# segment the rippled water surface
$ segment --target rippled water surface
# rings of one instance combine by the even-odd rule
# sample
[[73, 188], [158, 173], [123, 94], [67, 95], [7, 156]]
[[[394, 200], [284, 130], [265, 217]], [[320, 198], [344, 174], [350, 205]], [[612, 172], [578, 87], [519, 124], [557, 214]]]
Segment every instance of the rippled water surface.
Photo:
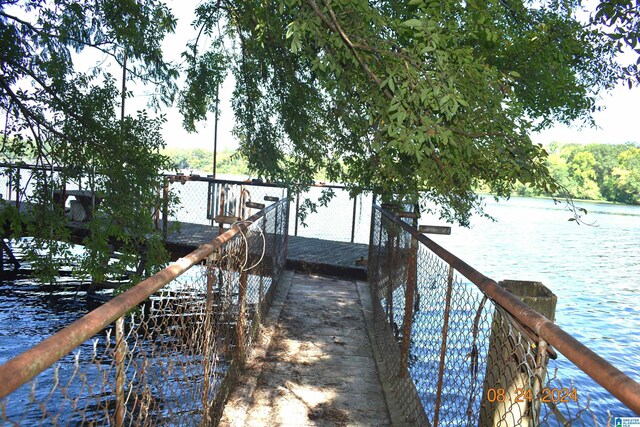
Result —
[[[454, 228], [451, 236], [430, 236], [436, 241], [486, 275], [496, 280], [513, 279], [541, 281], [558, 296], [556, 322], [568, 332], [636, 380], [640, 380], [640, 207], [589, 203], [580, 203], [589, 212], [584, 221], [596, 223], [592, 227], [567, 221], [572, 216], [568, 210], [550, 200], [515, 198], [505, 202], [488, 201], [486, 209], [497, 221], [475, 218], [470, 229]], [[65, 292], [52, 292], [24, 277], [16, 281], [0, 281], [0, 363], [41, 340], [91, 309], [84, 292], [78, 292], [71, 283]], [[634, 416], [631, 412], [606, 393], [567, 361], [558, 360], [559, 376], [572, 379], [581, 396], [592, 395], [591, 406], [605, 423], [608, 410], [614, 416]], [[351, 219], [352, 204], [346, 203], [343, 215], [333, 216]], [[355, 240], [367, 241], [359, 232], [368, 228], [361, 224]], [[420, 223], [441, 224], [435, 219], [423, 218]], [[310, 217], [309, 230], [317, 226]], [[366, 223], [369, 213], [362, 218]]]
[[[505, 202], [488, 201], [486, 210], [497, 222], [479, 218], [473, 220], [471, 229], [453, 228], [451, 236], [431, 236], [436, 241], [486, 275], [496, 280], [512, 279], [541, 281], [557, 295], [556, 323], [579, 340], [637, 381], [640, 381], [640, 207], [592, 203], [577, 203], [589, 212], [583, 219], [594, 226], [580, 225], [567, 220], [573, 215], [562, 205], [557, 205], [551, 200], [516, 198]], [[573, 379], [581, 397], [591, 396], [591, 406], [599, 416], [599, 420], [606, 422], [607, 410], [614, 416], [633, 416], [632, 412], [614, 399], [562, 357], [558, 362], [558, 377]]]

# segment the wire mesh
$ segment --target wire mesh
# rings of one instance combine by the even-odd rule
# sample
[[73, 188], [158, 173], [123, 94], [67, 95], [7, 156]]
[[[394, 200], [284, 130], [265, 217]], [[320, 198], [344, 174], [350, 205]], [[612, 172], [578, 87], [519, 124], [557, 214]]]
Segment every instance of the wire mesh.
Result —
[[[291, 213], [289, 233], [297, 236], [344, 242], [369, 243], [369, 238], [371, 195], [359, 194], [352, 198], [347, 188], [336, 186], [324, 186], [320, 185], [311, 187], [307, 192], [303, 192], [292, 198], [290, 208]], [[323, 197], [323, 192], [329, 192], [333, 195], [326, 203], [321, 201]]]
[[[287, 204], [284, 200], [268, 209], [265, 215], [256, 215], [249, 221], [244, 221], [239, 232], [230, 229], [223, 245], [212, 245], [205, 262], [191, 268], [118, 319], [115, 323], [82, 344], [69, 354], [0, 401], [0, 425], [130, 425], [135, 426], [215, 424], [247, 353], [258, 331], [258, 326], [270, 304], [285, 263]], [[13, 375], [0, 367], [3, 375]]]
[[228, 216], [244, 219], [249, 217], [256, 213], [258, 209], [245, 206], [246, 202], [265, 203], [265, 197], [274, 197], [281, 199], [286, 198], [286, 188], [270, 185], [265, 185], [258, 183], [221, 180], [214, 180], [209, 177], [205, 177], [181, 175], [168, 175], [168, 193], [164, 198], [174, 198], [176, 202], [172, 211], [168, 213], [168, 220], [177, 222], [207, 225], [214, 225], [215, 217], [219, 215]]
[[369, 274], [374, 306], [374, 328], [382, 375], [392, 386], [394, 399], [409, 423], [419, 425], [499, 426], [576, 425], [599, 425], [596, 415], [589, 407], [589, 397], [575, 387], [570, 378], [562, 377], [562, 369], [551, 357], [556, 357], [555, 351], [458, 272], [399, 225], [399, 221], [388, 219], [377, 206], [374, 210], [369, 267]]
[[12, 202], [15, 207], [17, 202], [24, 204], [30, 201], [36, 193], [36, 188], [42, 185], [47, 191], [43, 193], [49, 197], [53, 198], [53, 191], [64, 189], [68, 179], [62, 175], [60, 168], [53, 168], [31, 165], [22, 165], [0, 164], [0, 200], [7, 202]]

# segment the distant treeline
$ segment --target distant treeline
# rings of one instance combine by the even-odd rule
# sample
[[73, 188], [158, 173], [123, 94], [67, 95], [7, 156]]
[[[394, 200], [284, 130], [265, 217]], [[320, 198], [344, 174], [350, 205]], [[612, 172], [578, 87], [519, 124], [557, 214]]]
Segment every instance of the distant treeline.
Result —
[[[213, 151], [198, 148], [192, 149], [169, 148], [164, 150], [163, 153], [172, 159], [175, 168], [182, 169], [195, 170], [208, 173], [212, 173], [213, 169]], [[216, 172], [222, 174], [227, 174], [246, 175], [249, 173], [246, 161], [234, 151], [230, 150], [223, 150], [217, 152], [216, 166], [217, 164]]]
[[[631, 143], [615, 145], [609, 144], [593, 144], [585, 145], [552, 143], [549, 149], [548, 165], [553, 176], [569, 193], [572, 197], [580, 199], [601, 200], [630, 204], [640, 204], [640, 145]], [[537, 196], [541, 195], [523, 185], [518, 189], [517, 194], [523, 196]]]
[[[548, 164], [552, 175], [569, 193], [572, 197], [579, 199], [601, 200], [631, 204], [640, 204], [640, 145], [631, 143], [615, 145], [609, 144], [593, 144], [585, 145], [552, 143], [549, 148]], [[176, 168], [195, 170], [212, 173], [212, 151], [201, 149], [168, 149], [163, 152], [172, 159]], [[249, 174], [246, 161], [233, 150], [224, 150], [217, 153], [217, 173], [244, 175]], [[515, 193], [521, 196], [539, 196], [543, 195], [522, 184]]]

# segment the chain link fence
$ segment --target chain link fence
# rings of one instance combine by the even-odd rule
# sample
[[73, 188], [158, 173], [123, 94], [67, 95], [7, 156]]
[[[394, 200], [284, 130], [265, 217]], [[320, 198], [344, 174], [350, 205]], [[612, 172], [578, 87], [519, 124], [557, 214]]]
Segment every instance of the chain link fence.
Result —
[[56, 196], [55, 192], [60, 192], [64, 190], [70, 182], [70, 178], [62, 173], [62, 168], [23, 164], [19, 165], [14, 164], [0, 163], [0, 200], [15, 206], [23, 205], [22, 209], [24, 209], [24, 204], [30, 201], [36, 193], [37, 186], [44, 186], [46, 191], [42, 193], [54, 200]]
[[247, 206], [246, 202], [261, 203], [268, 203], [276, 198], [281, 199], [286, 197], [287, 193], [285, 188], [253, 181], [246, 182], [214, 179], [210, 177], [202, 177], [195, 175], [165, 175], [165, 183], [162, 196], [164, 206], [174, 206], [172, 211], [165, 210], [164, 216], [168, 221], [206, 225], [215, 225], [215, 216], [227, 216], [245, 219], [260, 210]]
[[[401, 409], [407, 423], [412, 425], [501, 426], [523, 426], [610, 425], [612, 415], [595, 413], [590, 407], [590, 399], [585, 390], [578, 389], [556, 358], [561, 358], [542, 336], [541, 329], [567, 357], [584, 364], [579, 368], [605, 382], [612, 393], [632, 409], [637, 405], [639, 385], [578, 343], [537, 313], [532, 314], [530, 308], [503, 290], [496, 284], [417, 232], [394, 214], [375, 205], [369, 259], [369, 278], [374, 306], [374, 325], [381, 376], [391, 385], [391, 397]], [[531, 282], [504, 282], [504, 287], [534, 305], [553, 320], [555, 296]], [[534, 298], [526, 293], [533, 289], [537, 292]], [[522, 317], [517, 321], [514, 312]]]
[[4, 208], [9, 206], [18, 208], [23, 213], [35, 208], [49, 210], [59, 209], [67, 215], [70, 220], [81, 222], [90, 219], [92, 211], [99, 205], [101, 197], [99, 189], [101, 177], [89, 177], [76, 171], [56, 166], [0, 163], [0, 202], [5, 204]]
[[[162, 226], [167, 228], [171, 223], [216, 225], [215, 217], [225, 217], [246, 218], [256, 212], [255, 208], [247, 207], [246, 202], [264, 203], [275, 198], [282, 199], [290, 196], [285, 187], [254, 180], [246, 182], [216, 179], [194, 175], [165, 175], [165, 185], [161, 197], [165, 206], [174, 206], [172, 211], [164, 210], [166, 220]], [[308, 191], [300, 193], [290, 197], [289, 235], [345, 242], [368, 243], [372, 196], [360, 194], [352, 197], [344, 186], [318, 184], [310, 187]]]
[[345, 187], [333, 185], [322, 185], [318, 184], [310, 187], [308, 191], [296, 195], [291, 201], [290, 211], [297, 214], [290, 217], [290, 235], [342, 242], [369, 243], [369, 236], [370, 218], [372, 199], [372, 195], [358, 194], [353, 198]]
[[214, 240], [98, 308], [38, 345], [0, 366], [0, 425], [128, 425], [135, 426], [216, 424], [221, 410], [272, 299], [285, 264], [287, 231], [287, 200], [281, 200], [232, 228]]

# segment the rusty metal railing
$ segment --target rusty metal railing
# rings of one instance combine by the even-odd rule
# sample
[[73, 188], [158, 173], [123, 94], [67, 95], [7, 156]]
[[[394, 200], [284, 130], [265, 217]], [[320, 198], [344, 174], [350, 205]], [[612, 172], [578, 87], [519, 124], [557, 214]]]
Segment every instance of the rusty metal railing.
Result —
[[288, 201], [283, 199], [272, 204], [176, 262], [101, 306], [39, 344], [0, 366], [0, 423], [24, 424], [159, 425], [211, 424], [215, 422], [273, 296], [285, 263]]
[[[553, 322], [513, 295], [520, 283], [498, 283], [482, 274], [422, 234], [399, 213], [373, 206], [369, 263], [369, 275], [374, 303], [374, 319], [381, 373], [393, 387], [393, 397], [402, 409], [407, 421], [420, 425], [491, 425], [512, 426], [594, 424], [609, 422], [612, 414], [596, 414], [592, 409], [588, 391], [580, 389], [560, 364], [553, 363], [557, 351], [635, 413], [640, 414], [640, 385], [575, 339]], [[528, 291], [539, 285], [529, 283], [523, 289]], [[555, 307], [555, 297], [547, 292], [549, 298]], [[553, 317], [553, 306], [547, 315]]]

